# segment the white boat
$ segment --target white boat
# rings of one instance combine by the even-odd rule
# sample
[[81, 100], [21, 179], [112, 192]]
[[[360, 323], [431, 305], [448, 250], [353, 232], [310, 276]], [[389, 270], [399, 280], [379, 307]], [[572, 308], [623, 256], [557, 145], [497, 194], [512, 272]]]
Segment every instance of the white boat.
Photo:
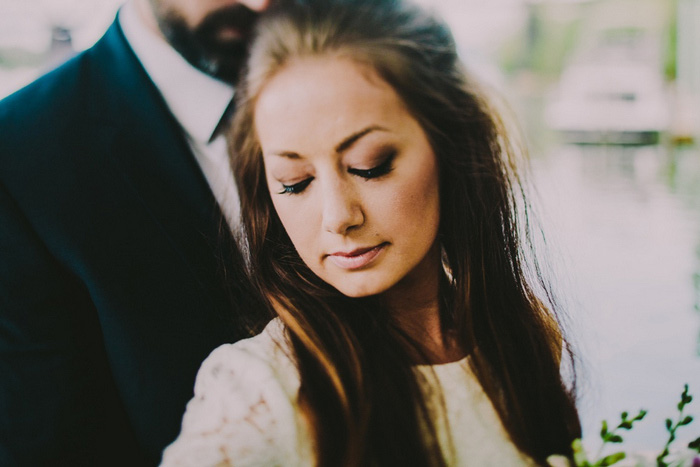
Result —
[[656, 144], [669, 126], [669, 106], [664, 84], [659, 71], [646, 64], [634, 62], [612, 63], [611, 62], [578, 64], [568, 67], [562, 75], [559, 85], [545, 108], [545, 121], [548, 126], [559, 133], [565, 142], [577, 144], [614, 144], [631, 145]]

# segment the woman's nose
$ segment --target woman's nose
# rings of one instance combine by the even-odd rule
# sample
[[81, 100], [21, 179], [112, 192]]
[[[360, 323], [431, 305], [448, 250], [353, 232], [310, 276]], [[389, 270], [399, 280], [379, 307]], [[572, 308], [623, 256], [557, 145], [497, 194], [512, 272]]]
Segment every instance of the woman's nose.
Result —
[[323, 200], [323, 229], [329, 232], [343, 235], [353, 228], [364, 224], [364, 215], [360, 201], [356, 195], [354, 188], [349, 183], [345, 183], [341, 180], [335, 180], [326, 184], [326, 189], [322, 192]]

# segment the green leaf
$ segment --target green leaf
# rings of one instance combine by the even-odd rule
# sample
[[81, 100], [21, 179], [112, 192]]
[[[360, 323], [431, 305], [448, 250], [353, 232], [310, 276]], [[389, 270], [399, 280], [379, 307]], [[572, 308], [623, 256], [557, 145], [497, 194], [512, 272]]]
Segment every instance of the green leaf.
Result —
[[628, 415], [628, 412], [625, 411], [621, 413], [621, 417], [623, 421], [627, 419]]
[[620, 461], [621, 460], [625, 459], [626, 455], [624, 452], [618, 452], [613, 454], [612, 454], [605, 457], [599, 461], [599, 465], [602, 467], [606, 467], [614, 464]]
[[609, 437], [608, 441], [612, 443], [621, 443], [623, 442], [623, 438], [619, 435], [615, 434], [613, 434]]
[[665, 422], [666, 428], [669, 432], [671, 430], [673, 423], [671, 419], [667, 418]]
[[692, 441], [688, 444], [688, 447], [691, 449], [697, 450], [700, 454], [700, 437], [698, 437], [698, 438]]
[[601, 438], [603, 438], [607, 435], [608, 431], [608, 427], [607, 422], [608, 421], [604, 420], [602, 422], [602, 427], [600, 433]]
[[573, 458], [575, 463], [577, 467], [582, 467], [590, 465], [587, 459], [585, 451], [583, 447], [581, 439], [577, 437], [572, 443]]
[[626, 420], [622, 422], [621, 422], [619, 426], [619, 428], [626, 429], [624, 430], [628, 430], [632, 429], [632, 421]]
[[646, 416], [647, 412], [646, 410], [640, 410], [640, 411], [637, 415], [633, 420], [636, 421], [641, 420]]
[[681, 403], [682, 401], [684, 406], [685, 405], [691, 402], [692, 402], [692, 397], [693, 396], [688, 393], [688, 384], [684, 384], [684, 390], [681, 396]]
[[684, 426], [689, 424], [693, 421], [693, 417], [691, 416], [687, 416], [680, 422], [680, 426]]

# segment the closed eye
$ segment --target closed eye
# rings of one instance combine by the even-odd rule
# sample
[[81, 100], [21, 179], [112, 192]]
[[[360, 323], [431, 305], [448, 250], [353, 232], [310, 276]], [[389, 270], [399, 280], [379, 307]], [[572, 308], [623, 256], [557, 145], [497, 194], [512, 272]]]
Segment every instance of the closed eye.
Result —
[[371, 179], [380, 177], [389, 173], [393, 168], [393, 162], [397, 152], [391, 152], [382, 163], [372, 168], [368, 169], [361, 169], [349, 168], [348, 171], [351, 174], [359, 176], [366, 179]]
[[283, 189], [277, 194], [291, 194], [289, 195], [298, 194], [303, 192], [313, 179], [313, 176], [303, 180], [295, 184], [289, 185], [282, 184]]

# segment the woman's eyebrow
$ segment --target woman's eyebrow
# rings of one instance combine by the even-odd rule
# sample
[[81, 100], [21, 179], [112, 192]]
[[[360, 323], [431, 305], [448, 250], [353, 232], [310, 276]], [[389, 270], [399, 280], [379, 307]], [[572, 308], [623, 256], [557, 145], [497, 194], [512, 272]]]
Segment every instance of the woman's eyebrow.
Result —
[[273, 152], [269, 155], [282, 157], [294, 160], [297, 160], [302, 158], [298, 153], [290, 151], [280, 151], [276, 152]]
[[[375, 131], [389, 131], [388, 129], [378, 125], [372, 125], [350, 135], [341, 141], [334, 149], [336, 153], [340, 154], [349, 149], [353, 144], [366, 135]], [[304, 158], [296, 152], [290, 151], [276, 151], [269, 154], [273, 156], [277, 156], [293, 160], [298, 160]]]
[[339, 143], [335, 148], [336, 153], [341, 153], [345, 151], [350, 148], [353, 144], [366, 135], [374, 131], [389, 131], [385, 128], [377, 125], [372, 125], [352, 134]]

